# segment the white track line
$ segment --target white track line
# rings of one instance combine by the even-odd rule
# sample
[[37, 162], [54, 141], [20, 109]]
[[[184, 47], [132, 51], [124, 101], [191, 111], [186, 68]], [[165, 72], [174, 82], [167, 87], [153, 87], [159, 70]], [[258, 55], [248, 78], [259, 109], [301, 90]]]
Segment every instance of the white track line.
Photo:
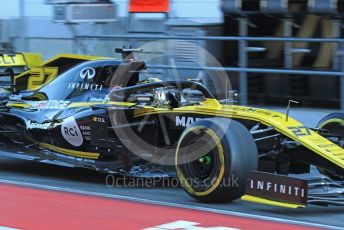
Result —
[[95, 196], [107, 198], [118, 199], [122, 200], [133, 201], [142, 203], [159, 205], [180, 208], [190, 209], [199, 211], [203, 211], [220, 214], [230, 215], [239, 217], [250, 218], [261, 220], [290, 224], [312, 227], [337, 230], [343, 230], [344, 228], [342, 227], [327, 225], [313, 223], [302, 221], [298, 221], [273, 217], [269, 217], [252, 214], [238, 212], [211, 208], [197, 206], [166, 202], [133, 197], [127, 196], [110, 194], [95, 192], [81, 190], [68, 188], [59, 187], [44, 185], [22, 182], [0, 179], [0, 183], [30, 187], [44, 189], [49, 190], [66, 192], [79, 194], [84, 195]]
[[0, 230], [20, 230], [18, 229], [8, 227], [0, 226]]

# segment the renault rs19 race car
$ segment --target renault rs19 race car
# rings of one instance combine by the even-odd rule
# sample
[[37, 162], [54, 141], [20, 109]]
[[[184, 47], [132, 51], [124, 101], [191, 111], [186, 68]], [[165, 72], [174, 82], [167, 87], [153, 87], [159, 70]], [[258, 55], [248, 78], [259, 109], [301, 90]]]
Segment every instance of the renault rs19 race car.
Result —
[[[0, 111], [1, 155], [67, 166], [88, 168], [103, 172], [132, 177], [157, 178], [177, 177], [185, 190], [189, 195], [202, 202], [226, 202], [241, 198], [248, 201], [293, 208], [305, 206], [309, 204], [330, 205], [344, 205], [343, 193], [344, 179], [344, 136], [343, 132], [344, 114], [326, 118], [315, 128], [309, 128], [287, 115], [273, 111], [229, 104], [229, 100], [218, 101], [203, 84], [195, 81], [161, 81], [157, 79], [140, 79], [140, 73], [146, 69], [145, 63], [132, 57], [133, 49], [118, 49], [123, 55], [123, 60], [100, 59], [77, 64], [38, 89], [24, 94], [19, 91], [3, 102]], [[309, 173], [312, 165], [329, 177], [301, 179], [295, 175]]]

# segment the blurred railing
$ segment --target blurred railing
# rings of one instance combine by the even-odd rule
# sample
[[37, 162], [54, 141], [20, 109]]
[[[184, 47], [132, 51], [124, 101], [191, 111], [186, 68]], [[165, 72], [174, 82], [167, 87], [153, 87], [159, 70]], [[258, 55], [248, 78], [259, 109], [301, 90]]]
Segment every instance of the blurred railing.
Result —
[[[344, 110], [344, 39], [338, 38], [305, 38], [283, 37], [259, 37], [237, 36], [187, 36], [143, 35], [133, 35], [99, 36], [79, 35], [74, 38], [78, 41], [85, 39], [125, 40], [186, 40], [195, 41], [199, 40], [206, 41], [238, 41], [238, 53], [239, 67], [201, 67], [181, 66], [157, 65], [148, 65], [149, 68], [168, 69], [199, 70], [221, 70], [235, 72], [239, 73], [240, 104], [246, 105], [248, 88], [247, 83], [247, 73], [268, 73], [297, 75], [336, 76], [340, 77], [340, 106], [341, 110]], [[339, 64], [339, 68], [333, 71], [303, 70], [291, 69], [291, 59], [293, 53], [298, 53], [307, 52], [307, 50], [294, 48], [289, 44], [294, 42], [301, 42], [320, 43], [324, 42], [337, 44], [338, 49], [334, 56]], [[251, 52], [260, 52], [264, 51], [264, 47], [248, 47], [248, 41], [259, 41], [284, 42], [284, 65], [285, 69], [257, 68], [249, 68], [247, 65], [248, 61], [247, 54]]]

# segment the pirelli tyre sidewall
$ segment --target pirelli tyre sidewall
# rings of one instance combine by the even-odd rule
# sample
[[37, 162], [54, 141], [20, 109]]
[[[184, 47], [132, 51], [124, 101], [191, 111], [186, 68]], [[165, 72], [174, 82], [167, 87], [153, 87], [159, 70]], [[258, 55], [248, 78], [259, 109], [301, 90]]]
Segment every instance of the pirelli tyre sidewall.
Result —
[[[209, 118], [195, 122], [184, 131], [179, 140], [176, 152], [176, 169], [178, 178], [187, 193], [199, 201], [211, 203], [216, 203], [232, 201], [241, 197], [245, 192], [245, 184], [252, 171], [258, 170], [258, 153], [256, 145], [249, 131], [241, 124], [235, 121], [223, 118]], [[210, 163], [208, 173], [202, 175], [202, 170], [198, 171], [199, 160], [203, 159], [208, 156]], [[188, 161], [188, 159], [192, 159], [190, 156], [195, 154], [194, 151], [198, 153], [198, 160]], [[208, 145], [203, 152], [198, 150]]]
[[[337, 135], [344, 137], [344, 113], [333, 113], [326, 116], [318, 122], [316, 128], [323, 129], [328, 131], [332, 134]], [[318, 167], [319, 172], [324, 175], [325, 175], [334, 180], [343, 180], [343, 178], [344, 177], [335, 175], [327, 170], [323, 168]]]
[[317, 125], [317, 128], [328, 130], [329, 132], [334, 134], [336, 135], [340, 135], [344, 137], [344, 113], [333, 113], [326, 116], [322, 119], [321, 119]]

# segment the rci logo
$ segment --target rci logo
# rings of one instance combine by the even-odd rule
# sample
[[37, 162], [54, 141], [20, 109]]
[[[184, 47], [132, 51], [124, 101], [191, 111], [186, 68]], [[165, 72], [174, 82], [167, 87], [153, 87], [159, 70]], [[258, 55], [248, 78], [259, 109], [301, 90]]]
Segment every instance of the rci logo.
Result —
[[83, 79], [91, 79], [95, 76], [96, 72], [93, 68], [89, 67], [87, 67], [83, 69], [80, 72], [80, 77]]
[[64, 121], [61, 126], [61, 131], [62, 135], [67, 142], [74, 146], [81, 146], [83, 142], [83, 137], [81, 133], [80, 129], [75, 120], [74, 117], [70, 117], [65, 120]]

